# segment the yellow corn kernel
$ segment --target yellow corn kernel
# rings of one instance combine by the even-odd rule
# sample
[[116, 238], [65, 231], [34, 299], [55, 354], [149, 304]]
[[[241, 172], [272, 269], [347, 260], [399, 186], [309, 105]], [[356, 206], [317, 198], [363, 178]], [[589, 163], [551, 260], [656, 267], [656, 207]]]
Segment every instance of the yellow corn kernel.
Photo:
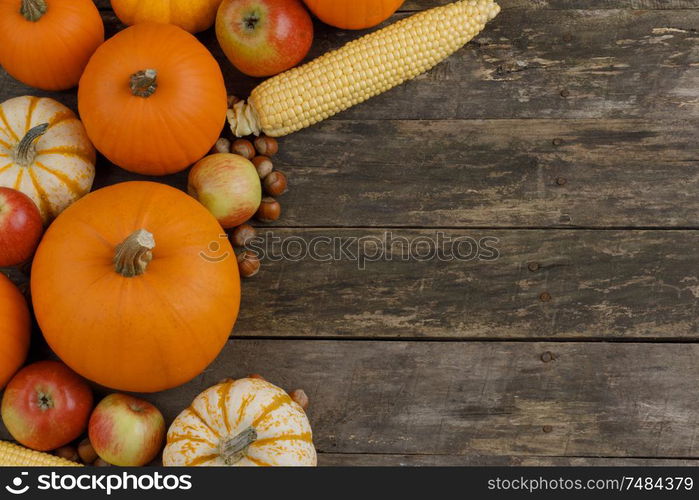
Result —
[[238, 136], [263, 133], [275, 137], [286, 135], [314, 124], [388, 90], [427, 71], [452, 54], [473, 38], [484, 28], [485, 24], [499, 13], [500, 7], [492, 0], [460, 0], [453, 3], [421, 12], [354, 41], [335, 51], [330, 52], [310, 62], [269, 79], [254, 89], [247, 103], [240, 101], [227, 113], [232, 130]]
[[5, 441], [0, 441], [0, 466], [16, 466], [35, 467], [44, 466], [50, 467], [63, 466], [70, 466], [75, 467], [81, 465], [74, 462], [58, 457], [30, 449]]

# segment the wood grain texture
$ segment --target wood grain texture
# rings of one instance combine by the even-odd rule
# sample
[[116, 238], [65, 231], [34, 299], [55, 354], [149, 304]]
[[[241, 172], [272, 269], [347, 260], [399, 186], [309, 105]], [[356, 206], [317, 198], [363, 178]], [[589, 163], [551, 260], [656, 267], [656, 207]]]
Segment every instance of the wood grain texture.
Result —
[[[244, 282], [243, 303], [234, 336], [330, 338], [613, 338], [622, 340], [631, 338], [698, 339], [697, 305], [699, 296], [699, 258], [695, 250], [699, 244], [699, 233], [692, 231], [508, 231], [482, 230], [442, 231], [439, 257], [434, 256], [441, 230], [406, 230], [396, 231], [325, 229], [280, 229], [261, 234], [271, 246], [259, 274], [252, 280]], [[364, 271], [352, 256], [376, 256], [378, 247], [393, 248], [374, 262], [367, 260]], [[478, 259], [469, 254], [468, 237], [478, 241], [489, 237], [498, 241], [484, 242]], [[463, 241], [460, 254], [473, 260], [447, 260], [457, 246], [445, 243], [448, 237], [454, 242]], [[333, 252], [337, 256], [343, 243], [348, 249], [339, 260], [322, 261]], [[485, 246], [494, 247], [500, 256], [494, 261]], [[408, 252], [401, 238], [411, 245], [411, 258], [405, 262]], [[310, 252], [298, 261], [297, 257], [304, 248]], [[540, 294], [549, 293], [549, 301]], [[311, 254], [314, 243], [318, 251]], [[282, 253], [288, 258], [277, 260]]]
[[396, 467], [423, 467], [427, 466], [444, 467], [474, 466], [533, 467], [615, 467], [620, 466], [643, 467], [695, 467], [699, 465], [699, 460], [667, 459], [652, 459], [581, 457], [570, 458], [562, 457], [487, 456], [467, 455], [441, 455], [419, 454], [410, 455], [390, 454], [364, 454], [320, 453], [318, 457], [320, 466], [341, 467]]
[[669, 464], [690, 464], [699, 457], [697, 438], [699, 407], [698, 366], [699, 344], [460, 342], [361, 342], [272, 340], [232, 340], [217, 361], [199, 377], [184, 386], [158, 394], [143, 396], [162, 410], [168, 423], [202, 390], [224, 378], [259, 373], [286, 390], [302, 387], [310, 397], [309, 417], [314, 429], [314, 441], [321, 455], [321, 463], [349, 465], [438, 465], [633, 464], [668, 464], [647, 460], [647, 456], [675, 460]]

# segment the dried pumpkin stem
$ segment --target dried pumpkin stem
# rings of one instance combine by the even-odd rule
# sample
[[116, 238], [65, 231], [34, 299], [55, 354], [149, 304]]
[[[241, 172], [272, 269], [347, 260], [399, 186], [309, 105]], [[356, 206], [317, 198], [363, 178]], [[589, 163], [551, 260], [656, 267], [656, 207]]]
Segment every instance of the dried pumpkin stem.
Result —
[[40, 20], [47, 11], [47, 4], [45, 0], [22, 0], [20, 11], [21, 15], [26, 19], [31, 22], [36, 22]]
[[134, 73], [130, 78], [130, 88], [133, 95], [145, 98], [150, 97], [156, 90], [158, 85], [157, 82], [157, 71], [154, 69], [146, 69]]
[[18, 144], [14, 152], [14, 161], [21, 166], [28, 166], [33, 162], [36, 152], [35, 145], [35, 141], [45, 133], [49, 126], [48, 122], [34, 127], [28, 131]]
[[151, 252], [155, 247], [155, 241], [153, 235], [145, 229], [139, 229], [133, 233], [115, 248], [115, 253], [113, 261], [115, 271], [125, 277], [129, 278], [142, 275], [146, 270], [153, 257]]
[[220, 453], [224, 461], [228, 465], [232, 465], [240, 461], [245, 455], [248, 447], [257, 440], [257, 432], [253, 427], [249, 427], [230, 439], [222, 441]]

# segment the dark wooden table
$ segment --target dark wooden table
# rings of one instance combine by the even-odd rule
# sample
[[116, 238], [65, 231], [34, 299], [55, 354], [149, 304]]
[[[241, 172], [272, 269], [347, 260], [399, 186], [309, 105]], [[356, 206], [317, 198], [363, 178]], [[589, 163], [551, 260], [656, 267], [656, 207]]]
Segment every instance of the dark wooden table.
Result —
[[[401, 259], [399, 252], [362, 268], [350, 258], [324, 262], [309, 258], [266, 261], [258, 277], [245, 282], [241, 315], [228, 347], [206, 372], [181, 388], [149, 396], [171, 420], [201, 390], [227, 376], [239, 377], [255, 372], [288, 389], [303, 387], [311, 398], [310, 414], [321, 465], [611, 464], [699, 464], [699, 0], [502, 0], [503, 11], [473, 43], [425, 76], [314, 127], [283, 139], [277, 165], [289, 175], [292, 190], [282, 198], [284, 217], [269, 229], [273, 236], [310, 242], [317, 238], [407, 238], [489, 238], [499, 257], [467, 260]], [[222, 63], [230, 93], [246, 96], [257, 82], [239, 75], [222, 56], [211, 32], [200, 37]], [[1, 100], [24, 94], [50, 95], [76, 109], [76, 93], [46, 94], [20, 84], [0, 74]], [[311, 57], [358, 36], [320, 26]], [[96, 187], [136, 178], [100, 159]], [[397, 18], [449, 0], [408, 0]], [[100, 1], [109, 35], [121, 29], [106, 1]], [[184, 188], [186, 173], [159, 180]]]

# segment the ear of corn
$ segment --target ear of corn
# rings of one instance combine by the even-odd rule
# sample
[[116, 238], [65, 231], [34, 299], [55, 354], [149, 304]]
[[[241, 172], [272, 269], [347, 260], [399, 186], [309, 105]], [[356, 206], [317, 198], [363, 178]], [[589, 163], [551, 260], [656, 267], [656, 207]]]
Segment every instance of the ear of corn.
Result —
[[58, 457], [26, 448], [6, 441], [0, 441], [0, 466], [12, 466], [35, 467], [43, 466], [50, 467], [64, 466], [73, 467], [80, 466], [80, 464]]
[[295, 68], [265, 81], [253, 91], [247, 103], [242, 101], [235, 104], [228, 114], [232, 130], [238, 136], [263, 133], [276, 137], [286, 135], [314, 124], [388, 90], [427, 71], [462, 47], [482, 30], [487, 22], [499, 14], [500, 8], [493, 0], [460, 0], [453, 3], [421, 12], [349, 43], [340, 49], [326, 54], [303, 66]]

